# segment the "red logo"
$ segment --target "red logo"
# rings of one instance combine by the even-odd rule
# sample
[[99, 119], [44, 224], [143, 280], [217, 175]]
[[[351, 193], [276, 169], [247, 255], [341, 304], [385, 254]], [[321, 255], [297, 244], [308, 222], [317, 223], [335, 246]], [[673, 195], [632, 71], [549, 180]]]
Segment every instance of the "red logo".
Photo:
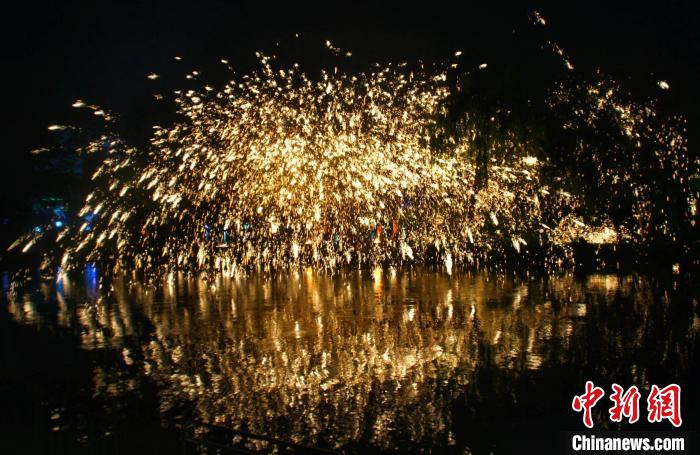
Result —
[[[649, 423], [660, 422], [666, 419], [676, 427], [680, 427], [682, 423], [681, 412], [681, 387], [675, 383], [661, 389], [656, 385], [652, 385], [647, 401], [648, 414], [647, 419]], [[639, 405], [641, 395], [637, 386], [631, 386], [626, 390], [618, 384], [612, 384], [613, 393], [609, 396], [614, 405], [609, 410], [609, 417], [611, 421], [620, 423], [626, 417], [631, 425], [638, 421], [640, 416]], [[577, 412], [583, 411], [583, 423], [588, 428], [593, 428], [592, 409], [605, 394], [603, 389], [594, 385], [592, 381], [586, 381], [585, 394], [573, 396], [572, 409]]]

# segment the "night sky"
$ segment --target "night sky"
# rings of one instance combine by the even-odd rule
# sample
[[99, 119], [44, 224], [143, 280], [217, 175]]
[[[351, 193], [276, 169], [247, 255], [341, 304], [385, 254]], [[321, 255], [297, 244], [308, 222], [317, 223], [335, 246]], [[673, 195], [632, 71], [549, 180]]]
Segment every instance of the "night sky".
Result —
[[[656, 94], [665, 97], [665, 103], [689, 119], [692, 150], [692, 126], [697, 116], [698, 92], [698, 2], [690, 0], [649, 3], [597, 1], [560, 2], [513, 7], [497, 2], [426, 2], [421, 6], [383, 2], [284, 3], [219, 1], [190, 3], [145, 1], [107, 2], [25, 2], [3, 13], [4, 72], [6, 76], [4, 99], [6, 113], [2, 188], [4, 213], [9, 213], [22, 203], [21, 195], [33, 176], [29, 150], [52, 144], [47, 125], [75, 121], [70, 105], [76, 98], [95, 103], [120, 115], [124, 135], [137, 142], [147, 136], [153, 123], [164, 121], [154, 109], [151, 94], [186, 87], [184, 73], [198, 68], [204, 72], [201, 84], [230, 78], [219, 65], [219, 58], [228, 58], [240, 74], [254, 66], [254, 51], [262, 50], [299, 63], [312, 75], [329, 62], [323, 44], [327, 38], [344, 50], [353, 51], [349, 69], [367, 70], [372, 62], [445, 61], [458, 49], [474, 60], [488, 61], [503, 47], [505, 38], [528, 25], [528, 11], [539, 10], [548, 21], [548, 35], [564, 48], [577, 69], [589, 70], [599, 67], [620, 78], [632, 77], [635, 84], [653, 91], [657, 80], [668, 80], [672, 90]], [[154, 82], [145, 77], [152, 71], [164, 77]], [[183, 62], [174, 62], [173, 55], [182, 56]], [[303, 39], [294, 41], [294, 33], [299, 33]]]

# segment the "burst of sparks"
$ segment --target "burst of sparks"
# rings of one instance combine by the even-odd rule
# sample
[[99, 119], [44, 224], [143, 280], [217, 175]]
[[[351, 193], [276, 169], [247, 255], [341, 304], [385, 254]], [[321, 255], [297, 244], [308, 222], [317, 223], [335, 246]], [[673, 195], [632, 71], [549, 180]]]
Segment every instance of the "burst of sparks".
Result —
[[114, 148], [93, 177], [99, 181], [81, 213], [92, 213], [96, 219], [91, 229], [81, 228], [68, 252], [75, 257], [82, 253], [95, 260], [114, 250], [116, 256], [143, 267], [194, 267], [231, 271], [248, 264], [278, 265], [305, 260], [330, 269], [350, 262], [400, 261], [425, 258], [433, 249], [448, 262], [475, 263], [504, 248], [514, 248], [517, 254], [528, 244], [523, 238], [544, 236], [543, 243], [558, 243], [556, 230], [542, 234], [529, 228], [545, 221], [543, 211], [556, 209], [563, 202], [559, 193], [549, 194], [540, 186], [536, 159], [512, 160], [492, 165], [493, 175], [485, 189], [475, 190], [475, 168], [469, 157], [469, 143], [459, 144], [450, 158], [438, 156], [430, 147], [428, 134], [440, 102], [448, 93], [444, 74], [406, 74], [390, 66], [373, 73], [360, 75], [326, 74], [314, 83], [295, 68], [274, 69], [269, 57], [261, 56], [262, 70], [220, 90], [187, 91], [176, 98], [184, 120], [170, 128], [157, 127], [145, 166], [134, 173], [138, 150]]
[[[302, 261], [331, 269], [350, 263], [405, 262], [439, 256], [446, 264], [481, 264], [496, 257], [526, 254], [531, 247], [543, 251], [555, 265], [570, 257], [569, 244], [581, 237], [593, 243], [611, 243], [635, 234], [635, 226], [614, 225], [604, 215], [581, 221], [579, 198], [542, 180], [540, 173], [545, 164], [511, 136], [492, 141], [491, 147], [500, 151], [489, 165], [489, 180], [482, 186], [477, 184], [477, 167], [473, 159], [475, 125], [465, 128], [465, 140], [455, 140], [449, 155], [438, 153], [430, 143], [442, 102], [450, 93], [446, 73], [410, 72], [403, 65], [380, 67], [373, 72], [354, 75], [325, 71], [319, 80], [310, 80], [296, 64], [288, 68], [274, 67], [272, 58], [258, 53], [261, 69], [217, 88], [206, 85], [200, 90], [175, 91], [181, 121], [169, 127], [155, 126], [150, 148], [143, 151], [104, 137], [87, 147], [88, 152], [108, 148], [108, 155], [93, 175], [94, 187], [78, 216], [90, 219], [60, 235], [68, 241], [62, 264], [86, 260], [102, 260], [154, 270], [191, 269], [233, 272], [251, 265], [274, 267]], [[593, 85], [587, 87], [593, 105], [576, 109], [573, 114], [590, 123], [597, 108], [619, 115], [619, 125], [632, 140], [648, 133], [644, 121], [654, 113], [649, 108], [617, 101], [613, 91]], [[663, 141], [669, 145], [668, 159], [675, 159], [686, 145], [681, 136], [667, 129]], [[567, 91], [554, 91], [551, 105], [566, 103]], [[638, 223], [644, 224], [646, 209], [641, 200], [635, 211]], [[113, 116], [96, 106], [87, 106], [109, 121]], [[551, 42], [552, 49], [571, 67], [563, 51]], [[341, 52], [328, 41], [325, 46], [336, 53]], [[191, 71], [187, 78], [199, 77], [199, 71]], [[52, 124], [50, 131], [66, 128]], [[72, 105], [86, 107], [81, 100]], [[28, 241], [25, 251], [35, 243]]]

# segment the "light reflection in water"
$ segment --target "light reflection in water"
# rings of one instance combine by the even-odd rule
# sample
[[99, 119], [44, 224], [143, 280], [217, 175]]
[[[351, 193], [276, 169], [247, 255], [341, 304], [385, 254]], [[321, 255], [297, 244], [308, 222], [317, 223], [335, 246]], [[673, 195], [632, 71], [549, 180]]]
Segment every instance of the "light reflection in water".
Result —
[[[618, 362], [627, 353], [641, 352], [651, 336], [662, 350], [682, 352], [696, 335], [697, 301], [680, 335], [672, 339], [657, 339], [665, 329], [656, 327], [655, 315], [669, 311], [668, 303], [643, 276], [592, 275], [582, 280], [568, 275], [524, 281], [481, 273], [446, 274], [425, 269], [350, 271], [329, 275], [306, 269], [269, 276], [251, 275], [207, 281], [172, 272], [157, 286], [146, 286], [125, 275], [102, 281], [93, 265], [85, 271], [85, 290], [66, 274], [40, 286], [40, 290], [10, 297], [9, 308], [17, 321], [43, 323], [41, 302], [56, 302], [56, 323], [80, 329], [83, 348], [109, 347], [120, 351], [125, 365], [133, 366], [159, 384], [162, 415], [181, 412], [191, 418], [304, 443], [339, 447], [361, 444], [383, 448], [456, 444], [453, 401], [476, 387], [476, 376], [488, 366], [520, 376], [581, 361], [579, 346], [592, 336], [610, 340], [612, 351], [607, 354], [633, 384], [645, 384], [647, 372], [638, 361]], [[96, 392], [118, 396], [123, 375], [110, 375], [108, 366], [96, 370], [94, 379]], [[608, 357], [596, 359], [607, 369]], [[582, 355], [597, 356], [600, 352], [587, 352]]]

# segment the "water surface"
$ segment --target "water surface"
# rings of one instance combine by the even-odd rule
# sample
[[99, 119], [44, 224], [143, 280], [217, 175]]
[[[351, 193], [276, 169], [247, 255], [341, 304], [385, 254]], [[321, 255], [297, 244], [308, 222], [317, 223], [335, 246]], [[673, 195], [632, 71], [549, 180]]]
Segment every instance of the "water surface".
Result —
[[[503, 452], [516, 443], [509, 434], [554, 434], [558, 430], [584, 428], [569, 406], [572, 395], [582, 393], [586, 379], [605, 387], [613, 382], [643, 388], [673, 382], [684, 384], [684, 425], [693, 425], [697, 399], [690, 380], [697, 372], [696, 350], [699, 325], [696, 284], [689, 276], [599, 275], [522, 278], [473, 272], [454, 272], [428, 268], [356, 270], [330, 274], [302, 269], [270, 274], [256, 273], [211, 281], [175, 273], [152, 285], [142, 284], [133, 273], [107, 278], [90, 266], [82, 275], [59, 274], [58, 278], [9, 290], [5, 305], [13, 320], [43, 330], [67, 329], [81, 349], [112, 354], [91, 357], [86, 395], [103, 402], [109, 414], [129, 413], [129, 397], [153, 394], [158, 425], [174, 427], [190, 421], [200, 421], [313, 446], [349, 450], [367, 448], [412, 450], [440, 447], [456, 451]], [[597, 428], [618, 428], [607, 419], [607, 403], [595, 412]]]

